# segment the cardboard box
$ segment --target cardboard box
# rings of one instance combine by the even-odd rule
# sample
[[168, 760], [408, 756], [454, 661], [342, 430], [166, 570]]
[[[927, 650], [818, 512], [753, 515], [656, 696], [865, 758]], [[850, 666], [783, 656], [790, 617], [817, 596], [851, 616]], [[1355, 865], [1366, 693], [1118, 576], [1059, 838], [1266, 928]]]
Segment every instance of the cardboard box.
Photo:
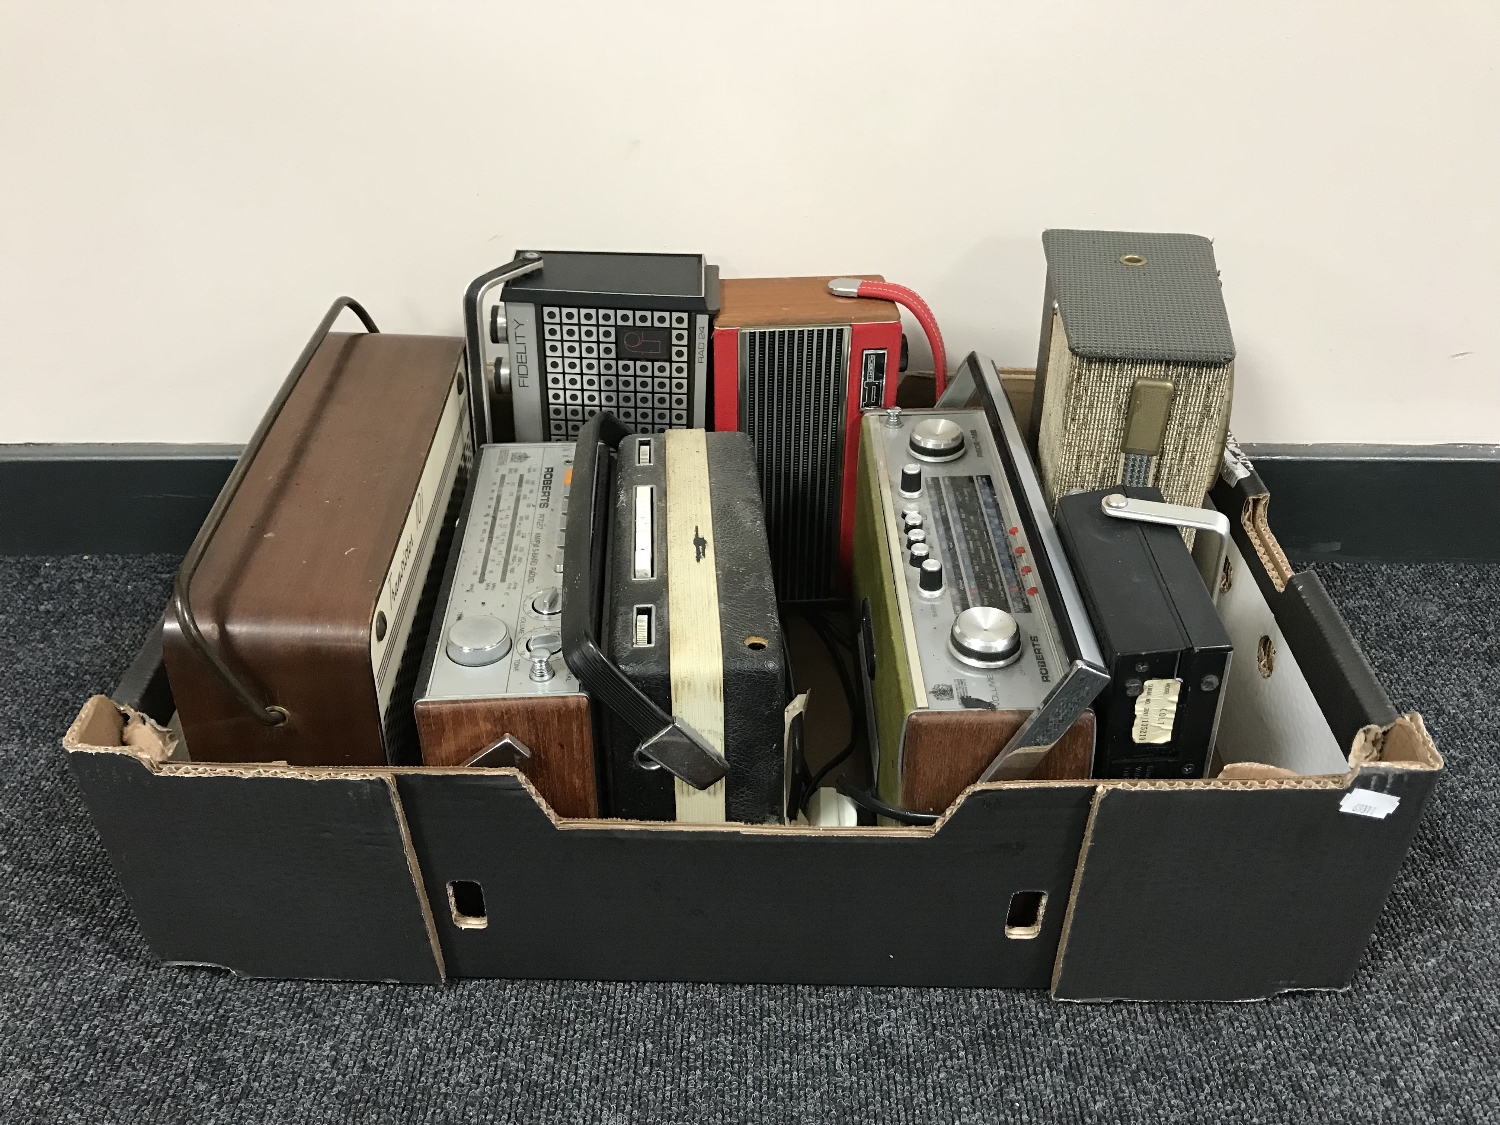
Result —
[[1236, 647], [1218, 745], [1223, 771], [1207, 781], [1019, 781], [970, 786], [933, 828], [706, 826], [558, 819], [514, 769], [315, 768], [173, 761], [170, 693], [153, 636], [113, 696], [90, 698], [63, 738], [73, 772], [150, 946], [163, 963], [223, 966], [246, 976], [436, 983], [456, 976], [1050, 988], [1057, 999], [1248, 1000], [1289, 990], [1347, 988], [1443, 764], [1418, 715], [1397, 716], [1314, 574], [1293, 575], [1266, 525], [1266, 493], [1254, 473], [1227, 470], [1212, 498], [1235, 526], [1220, 607]]

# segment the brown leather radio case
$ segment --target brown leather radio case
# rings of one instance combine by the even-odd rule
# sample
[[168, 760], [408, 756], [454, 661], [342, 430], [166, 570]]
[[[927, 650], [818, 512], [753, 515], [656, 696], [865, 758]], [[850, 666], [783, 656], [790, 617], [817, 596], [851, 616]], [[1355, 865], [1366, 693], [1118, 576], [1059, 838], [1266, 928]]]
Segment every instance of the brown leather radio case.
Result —
[[[471, 457], [462, 338], [378, 334], [361, 309], [344, 300], [331, 309], [242, 458], [184, 563], [163, 632], [164, 656], [189, 754], [196, 761], [270, 761], [333, 766], [405, 764], [419, 762], [410, 696], [436, 593], [435, 581], [453, 526], [451, 511]], [[373, 331], [359, 334], [327, 333], [343, 306], [353, 306]]]

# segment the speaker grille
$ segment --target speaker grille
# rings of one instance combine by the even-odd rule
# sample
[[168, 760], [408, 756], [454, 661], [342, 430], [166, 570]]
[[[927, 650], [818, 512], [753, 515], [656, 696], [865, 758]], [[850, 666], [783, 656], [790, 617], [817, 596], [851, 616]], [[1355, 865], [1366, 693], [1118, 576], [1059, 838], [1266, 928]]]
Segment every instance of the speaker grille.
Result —
[[808, 601], [836, 597], [842, 482], [843, 432], [849, 344], [847, 326], [740, 330], [740, 394], [742, 425], [754, 442], [777, 592], [781, 601]]

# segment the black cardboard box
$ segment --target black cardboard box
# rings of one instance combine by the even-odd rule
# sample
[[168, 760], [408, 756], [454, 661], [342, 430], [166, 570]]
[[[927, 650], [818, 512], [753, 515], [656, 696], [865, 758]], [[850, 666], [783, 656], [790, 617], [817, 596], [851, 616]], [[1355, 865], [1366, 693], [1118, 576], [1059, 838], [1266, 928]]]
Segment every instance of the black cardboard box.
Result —
[[1213, 498], [1235, 528], [1219, 605], [1236, 647], [1218, 745], [1223, 771], [1208, 781], [1015, 781], [969, 787], [933, 828], [705, 826], [558, 819], [516, 770], [297, 767], [174, 761], [164, 732], [174, 710], [154, 636], [113, 695], [90, 698], [63, 738], [73, 772], [151, 948], [165, 964], [216, 965], [248, 976], [435, 983], [459, 976], [1047, 988], [1060, 1000], [1250, 1000], [1290, 990], [1348, 987], [1443, 763], [1417, 714], [1397, 716], [1314, 574], [1293, 575], [1266, 525], [1267, 494], [1249, 467], [1229, 459]]

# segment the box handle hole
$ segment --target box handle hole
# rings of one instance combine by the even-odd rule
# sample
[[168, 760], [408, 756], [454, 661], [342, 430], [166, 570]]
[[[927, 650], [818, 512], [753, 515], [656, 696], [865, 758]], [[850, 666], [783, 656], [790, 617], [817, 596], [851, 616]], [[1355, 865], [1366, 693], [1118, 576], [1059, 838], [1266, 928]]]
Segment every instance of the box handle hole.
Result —
[[486, 908], [482, 888], [478, 882], [469, 880], [454, 880], [447, 883], [447, 891], [454, 924], [460, 928], [481, 929], [487, 926]]
[[1040, 932], [1047, 896], [1044, 891], [1017, 891], [1011, 896], [1004, 933], [1007, 938], [1021, 940], [1036, 938]]

